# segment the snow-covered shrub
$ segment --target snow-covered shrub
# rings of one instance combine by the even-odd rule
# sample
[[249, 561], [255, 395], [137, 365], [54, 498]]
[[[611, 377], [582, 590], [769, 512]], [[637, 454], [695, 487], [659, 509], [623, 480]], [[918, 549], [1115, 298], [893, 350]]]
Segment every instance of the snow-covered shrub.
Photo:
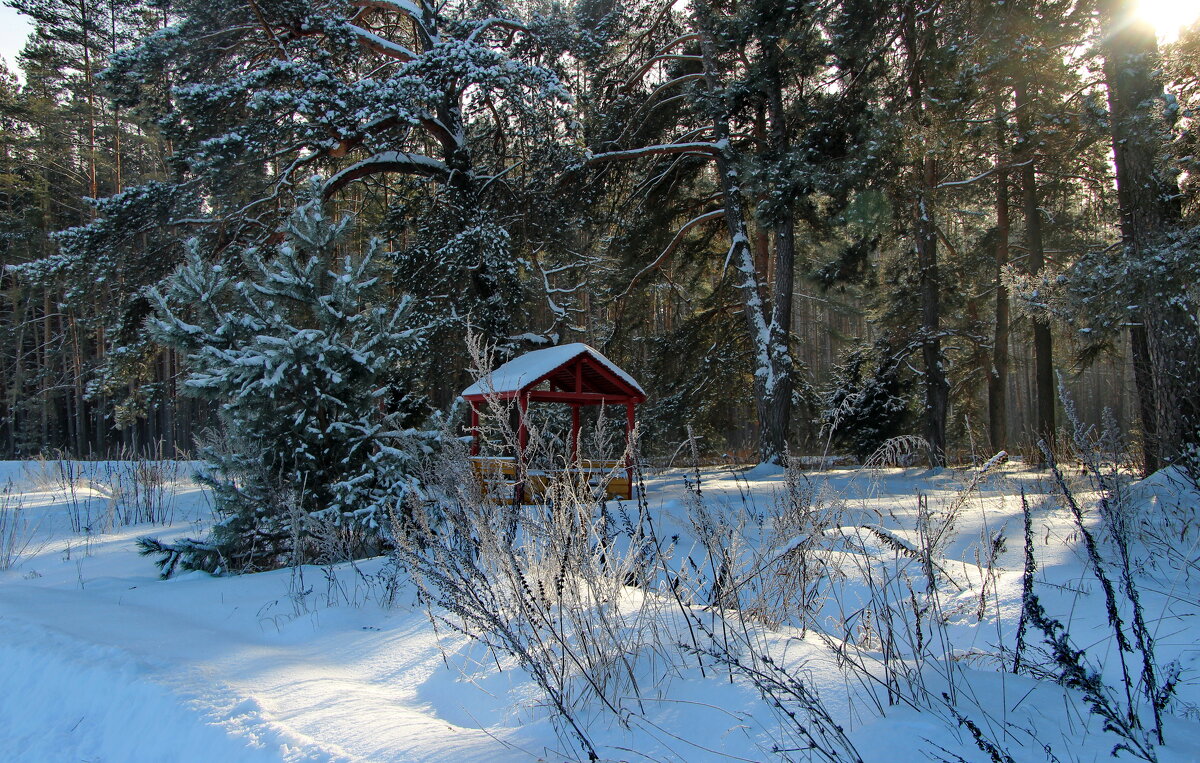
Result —
[[280, 496], [298, 494], [303, 515], [366, 528], [359, 555], [378, 551], [378, 529], [386, 512], [398, 506], [412, 486], [408, 475], [411, 456], [423, 437], [387, 408], [403, 397], [402, 381], [407, 359], [421, 344], [421, 330], [405, 324], [411, 300], [394, 298], [374, 271], [377, 241], [360, 257], [338, 252], [350, 221], [328, 219], [314, 185], [313, 195], [298, 207], [283, 230], [285, 240], [274, 254], [251, 249], [239, 263], [210, 264], [201, 257], [196, 244], [166, 293], [151, 292], [158, 312], [151, 325], [161, 341], [187, 353], [187, 390], [216, 402], [225, 431], [225, 443], [209, 442], [201, 454], [208, 465], [198, 477], [212, 488], [220, 520], [207, 541], [189, 541], [178, 560], [186, 567], [233, 572], [275, 567], [287, 562], [294, 532]]
[[904, 433], [911, 420], [910, 402], [912, 393], [912, 381], [901, 374], [900, 363], [887, 355], [885, 344], [873, 348], [864, 346], [853, 349], [836, 369], [825, 399], [825, 409], [822, 415], [822, 425], [832, 443], [848, 449], [860, 459], [867, 459], [889, 440]]

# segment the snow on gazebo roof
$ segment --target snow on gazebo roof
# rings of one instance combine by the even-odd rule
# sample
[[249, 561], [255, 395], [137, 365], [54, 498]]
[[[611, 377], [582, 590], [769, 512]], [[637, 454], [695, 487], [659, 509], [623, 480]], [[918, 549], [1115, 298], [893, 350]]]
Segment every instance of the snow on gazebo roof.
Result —
[[507, 396], [529, 388], [539, 383], [555, 371], [571, 363], [581, 356], [586, 356], [626, 384], [633, 392], [644, 398], [645, 394], [641, 387], [632, 377], [597, 350], [583, 343], [573, 343], [533, 351], [508, 361], [464, 390], [460, 395], [465, 398], [495, 395]]

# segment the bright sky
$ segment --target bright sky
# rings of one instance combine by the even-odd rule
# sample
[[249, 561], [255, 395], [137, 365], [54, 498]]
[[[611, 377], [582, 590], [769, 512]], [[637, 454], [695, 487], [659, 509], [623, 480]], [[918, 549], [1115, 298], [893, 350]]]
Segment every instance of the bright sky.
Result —
[[1177, 38], [1181, 28], [1190, 24], [1200, 18], [1200, 0], [1140, 0], [1140, 14], [1148, 21], [1155, 26], [1161, 41], [1170, 42]]
[[16, 55], [24, 45], [26, 38], [31, 30], [31, 25], [28, 19], [13, 9], [6, 6], [0, 5], [0, 54], [5, 60], [10, 70], [16, 71]]

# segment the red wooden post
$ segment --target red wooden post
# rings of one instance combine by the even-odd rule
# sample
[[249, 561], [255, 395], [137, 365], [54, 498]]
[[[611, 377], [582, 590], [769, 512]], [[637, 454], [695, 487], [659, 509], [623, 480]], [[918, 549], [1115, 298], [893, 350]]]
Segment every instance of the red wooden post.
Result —
[[571, 463], [578, 463], [580, 457], [579, 448], [580, 426], [580, 406], [577, 404], [572, 404], [571, 408], [572, 412], [572, 422], [570, 448]]
[[529, 395], [519, 395], [519, 418], [518, 441], [518, 461], [523, 463], [524, 452], [528, 442], [527, 416], [529, 400]]
[[528, 441], [527, 415], [529, 399], [528, 394], [519, 394], [518, 398], [519, 406], [519, 422], [517, 450], [515, 464], [518, 483], [515, 488], [514, 503], [518, 505], [523, 504], [526, 487], [525, 476], [526, 471], [524, 467], [525, 451]]
[[471, 456], [478, 456], [480, 452], [480, 444], [479, 421], [478, 409], [473, 401], [470, 403], [471, 407], [470, 423], [472, 440], [470, 451]]
[[629, 488], [629, 495], [632, 500], [633, 493], [633, 470], [632, 435], [635, 425], [635, 403], [631, 400], [626, 403], [626, 436], [625, 440], [626, 452], [626, 469]]

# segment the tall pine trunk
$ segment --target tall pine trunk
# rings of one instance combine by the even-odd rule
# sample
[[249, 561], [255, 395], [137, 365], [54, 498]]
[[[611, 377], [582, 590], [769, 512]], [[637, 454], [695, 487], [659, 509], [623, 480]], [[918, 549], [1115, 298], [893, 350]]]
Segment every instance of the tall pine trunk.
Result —
[[[791, 419], [791, 407], [795, 384], [790, 346], [792, 323], [795, 269], [795, 216], [790, 204], [783, 204], [773, 225], [773, 238], [775, 243], [774, 278], [771, 292], [770, 349], [776, 384], [767, 403], [768, 409], [763, 420], [763, 450], [778, 460], [786, 451]], [[779, 158], [791, 151], [783, 97], [783, 79], [776, 47], [770, 46], [765, 57], [767, 83], [769, 90], [767, 109], [769, 120], [769, 143], [772, 153]]]
[[[759, 425], [759, 457], [762, 462], [779, 462], [786, 451], [792, 387], [786, 334], [782, 333], [779, 323], [785, 311], [790, 322], [792, 271], [794, 267], [794, 255], [790, 219], [778, 222], [773, 231], [776, 247], [776, 284], [787, 278], [783, 305], [776, 294], [769, 312], [762, 295], [761, 280], [751, 245], [738, 172], [730, 157], [730, 127], [710, 24], [711, 10], [706, 0], [697, 0], [693, 6], [694, 25], [700, 36], [702, 60], [715, 145], [722, 147], [714, 157], [725, 208], [724, 217], [730, 237], [728, 260], [734, 268], [744, 316], [755, 353], [754, 395]], [[771, 130], [782, 124], [774, 123]]]
[[[1030, 110], [1034, 108], [1026, 85], [1017, 85], [1015, 92], [1018, 132], [1017, 155], [1021, 164], [1022, 212], [1025, 224], [1025, 238], [1027, 271], [1034, 276], [1039, 275], [1044, 267], [1045, 259], [1036, 165], [1036, 154]], [[1044, 441], [1053, 448], [1055, 433], [1055, 390], [1052, 353], [1052, 336], [1047, 320], [1034, 318], [1033, 324], [1034, 364], [1036, 410], [1034, 441]]]
[[[946, 435], [949, 400], [949, 388], [942, 350], [940, 319], [940, 284], [934, 199], [937, 183], [937, 163], [925, 145], [920, 145], [913, 169], [913, 223], [914, 245], [917, 263], [920, 310], [920, 339], [925, 375], [924, 435], [929, 447], [930, 466], [944, 466], [946, 462]], [[935, 43], [929, 12], [906, 2], [903, 11], [902, 37], [908, 63], [907, 89], [919, 141], [929, 126], [925, 57]]]
[[946, 462], [946, 436], [949, 388], [943, 361], [940, 332], [940, 282], [937, 249], [937, 234], [932, 205], [933, 190], [936, 184], [936, 160], [931, 156], [925, 155], [920, 163], [916, 212], [916, 245], [921, 311], [922, 354], [925, 372], [925, 437], [929, 445], [931, 466], [944, 466]]
[[80, 0], [79, 4], [82, 35], [82, 48], [87, 107], [88, 155], [88, 177], [89, 197], [99, 198], [97, 168], [96, 88], [93, 81], [92, 60], [92, 23], [87, 0]]
[[[992, 448], [996, 451], [1007, 450], [1008, 411], [1007, 402], [1009, 375], [1009, 336], [1010, 306], [1008, 290], [1003, 281], [1003, 270], [1010, 258], [1009, 245], [1010, 225], [1008, 172], [1002, 169], [997, 172], [996, 210], [995, 273], [995, 313], [993, 346], [988, 378], [988, 398], [989, 434]], [[996, 111], [997, 144], [996, 159], [997, 168], [1003, 166], [1008, 160], [1005, 143], [1006, 121], [1003, 116], [1002, 106], [998, 105]]]

